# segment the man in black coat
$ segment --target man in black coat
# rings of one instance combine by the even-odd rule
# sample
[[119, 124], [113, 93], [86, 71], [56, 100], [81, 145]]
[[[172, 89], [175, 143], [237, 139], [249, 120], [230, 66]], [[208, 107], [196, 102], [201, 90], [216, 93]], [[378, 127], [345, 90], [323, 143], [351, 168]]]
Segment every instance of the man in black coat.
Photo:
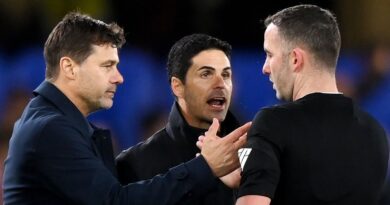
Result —
[[377, 203], [385, 181], [389, 154], [388, 142], [384, 129], [374, 118], [364, 111], [350, 98], [341, 93], [337, 87], [336, 78], [336, 67], [341, 45], [341, 37], [336, 17], [330, 11], [314, 5], [303, 4], [286, 8], [266, 18], [263, 47], [266, 54], [266, 59], [263, 66], [263, 74], [268, 75], [278, 99], [287, 101], [286, 103], [262, 108], [254, 118], [253, 125], [248, 133], [248, 144], [240, 151], [242, 158], [242, 177], [238, 193], [237, 205], [318, 205], [322, 204], [343, 205], [373, 205]]
[[237, 149], [245, 143], [245, 138], [240, 137], [247, 131], [247, 125], [223, 138], [216, 138], [203, 144], [201, 155], [169, 170], [164, 174], [145, 181], [123, 185], [117, 180], [111, 141], [109, 131], [99, 129], [90, 124], [86, 118], [91, 113], [101, 109], [109, 109], [113, 104], [113, 99], [117, 88], [124, 80], [117, 67], [119, 62], [118, 51], [125, 41], [123, 29], [114, 23], [108, 24], [76, 12], [71, 12], [54, 28], [46, 42], [44, 52], [46, 64], [46, 79], [34, 92], [35, 96], [26, 107], [21, 117], [15, 124], [5, 165], [4, 180], [4, 205], [32, 205], [53, 204], [94, 205], [101, 204], [124, 205], [133, 204], [152, 205], [159, 204], [172, 205], [187, 198], [207, 193], [216, 186], [215, 179], [225, 175], [238, 167]]
[[[147, 179], [157, 174], [165, 173], [170, 168], [193, 158], [200, 151], [195, 144], [199, 136], [203, 134], [210, 125], [213, 118], [217, 118], [222, 123], [218, 134], [222, 137], [239, 126], [238, 122], [228, 110], [230, 104], [232, 89], [232, 71], [230, 63], [231, 46], [226, 42], [205, 34], [193, 34], [182, 38], [173, 45], [169, 54], [167, 66], [169, 81], [176, 100], [172, 106], [167, 125], [148, 139], [122, 152], [116, 159], [119, 179], [122, 184]], [[219, 185], [206, 196], [201, 196], [183, 200], [180, 204], [208, 204], [213, 205], [233, 203], [232, 190], [216, 179]]]

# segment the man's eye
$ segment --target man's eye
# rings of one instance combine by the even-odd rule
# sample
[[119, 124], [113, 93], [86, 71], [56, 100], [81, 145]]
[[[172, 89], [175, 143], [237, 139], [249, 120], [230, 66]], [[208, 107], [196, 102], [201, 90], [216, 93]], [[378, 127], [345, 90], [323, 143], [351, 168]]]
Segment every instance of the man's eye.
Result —
[[114, 66], [112, 65], [103, 65], [104, 68], [107, 69], [107, 70], [112, 68]]
[[230, 78], [231, 74], [232, 73], [227, 72], [222, 74], [223, 78]]
[[210, 72], [204, 72], [200, 74], [202, 75], [200, 76], [204, 77], [208, 77], [210, 74]]

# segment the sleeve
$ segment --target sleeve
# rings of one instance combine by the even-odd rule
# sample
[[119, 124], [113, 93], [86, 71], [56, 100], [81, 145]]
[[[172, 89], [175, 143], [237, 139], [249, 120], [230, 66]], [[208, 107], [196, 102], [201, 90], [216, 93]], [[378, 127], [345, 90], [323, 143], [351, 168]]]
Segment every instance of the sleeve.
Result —
[[118, 180], [119, 180], [121, 184], [128, 184], [129, 182], [133, 182], [136, 181], [137, 177], [137, 176], [134, 169], [133, 168], [134, 164], [132, 164], [133, 160], [133, 157], [129, 147], [129, 149], [123, 151], [116, 157], [115, 161], [118, 174]]
[[246, 146], [239, 151], [241, 167], [243, 171], [240, 185], [237, 196], [239, 197], [247, 195], [257, 195], [266, 196], [270, 198], [273, 198], [280, 176], [280, 155], [283, 148], [281, 141], [280, 127], [281, 123], [279, 119], [269, 110], [264, 109], [256, 115], [253, 121], [252, 126], [248, 134], [248, 141]]
[[96, 157], [90, 145], [83, 135], [68, 122], [65, 120], [52, 120], [45, 127], [40, 136], [36, 153], [36, 171], [42, 180], [43, 186], [62, 199], [68, 204], [110, 204], [114, 205], [125, 204], [131, 204], [135, 205], [140, 204], [146, 205], [151, 204], [174, 204], [186, 197], [190, 197], [193, 194], [201, 194], [205, 193], [215, 185], [212, 182], [216, 181], [208, 165], [202, 156], [196, 158], [171, 169], [164, 175], [157, 176], [150, 180], [147, 180], [122, 186], [112, 174], [104, 165], [102, 161]]

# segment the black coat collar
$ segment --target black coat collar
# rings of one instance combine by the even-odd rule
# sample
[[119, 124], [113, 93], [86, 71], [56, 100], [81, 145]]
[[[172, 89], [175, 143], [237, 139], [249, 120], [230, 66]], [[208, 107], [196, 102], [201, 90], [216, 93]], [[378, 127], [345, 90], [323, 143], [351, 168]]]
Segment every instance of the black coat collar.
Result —
[[109, 130], [101, 129], [96, 127], [88, 122], [87, 120], [77, 108], [58, 88], [48, 81], [44, 81], [33, 92], [35, 96], [41, 96], [51, 103], [66, 116], [67, 116], [74, 126], [81, 132], [83, 136], [87, 136], [87, 140], [90, 140], [94, 151], [97, 157], [101, 159], [107, 168], [116, 176], [116, 172], [113, 155], [113, 151], [111, 139]]
[[44, 81], [34, 90], [33, 94], [36, 96], [40, 95], [53, 104], [65, 115], [70, 118], [70, 120], [74, 122], [74, 124], [83, 135], [87, 136], [91, 136], [94, 131], [87, 120], [72, 102], [55, 86], [51, 83], [47, 81]]
[[[184, 118], [182, 114], [179, 106], [177, 102], [175, 102], [172, 107], [166, 128], [168, 135], [175, 141], [180, 141], [187, 144], [188, 143], [194, 146], [199, 136], [204, 134], [208, 130], [193, 127], [188, 124]], [[221, 125], [221, 130], [220, 134], [222, 137], [229, 133], [238, 127], [239, 127], [239, 123], [232, 113], [229, 110], [225, 119]]]

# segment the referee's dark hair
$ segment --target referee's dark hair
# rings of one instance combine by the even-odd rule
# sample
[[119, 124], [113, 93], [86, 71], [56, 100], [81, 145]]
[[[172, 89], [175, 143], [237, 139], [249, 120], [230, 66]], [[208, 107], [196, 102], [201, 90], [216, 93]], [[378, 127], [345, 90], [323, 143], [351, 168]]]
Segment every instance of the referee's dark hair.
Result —
[[316, 61], [329, 68], [331, 72], [335, 72], [338, 57], [341, 45], [341, 40], [340, 33], [336, 18], [334, 14], [328, 10], [319, 7], [315, 5], [302, 4], [304, 5], [300, 5], [291, 7], [284, 9], [269, 17], [264, 22], [266, 27], [271, 23], [277, 26], [282, 37], [289, 47], [303, 46], [309, 49], [315, 57]]

